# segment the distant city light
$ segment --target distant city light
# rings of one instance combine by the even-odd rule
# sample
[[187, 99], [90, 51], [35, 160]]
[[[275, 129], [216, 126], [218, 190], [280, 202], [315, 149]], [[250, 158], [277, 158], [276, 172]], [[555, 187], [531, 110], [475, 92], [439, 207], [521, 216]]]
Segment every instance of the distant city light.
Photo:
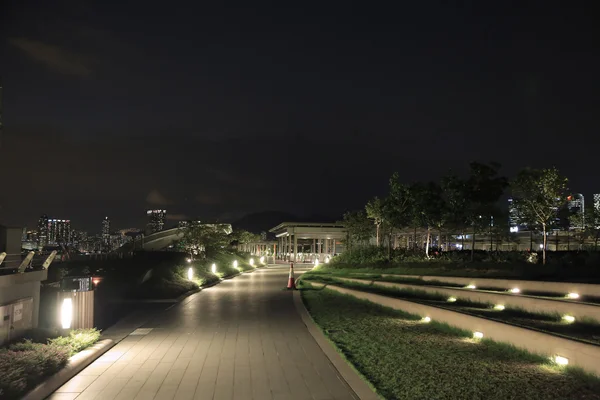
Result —
[[515, 233], [519, 232], [519, 230], [518, 226], [513, 226], [515, 227], [510, 227], [509, 229], [510, 233]]
[[543, 249], [544, 245], [543, 247], [543, 244], [541, 244], [539, 245], [540, 249]]

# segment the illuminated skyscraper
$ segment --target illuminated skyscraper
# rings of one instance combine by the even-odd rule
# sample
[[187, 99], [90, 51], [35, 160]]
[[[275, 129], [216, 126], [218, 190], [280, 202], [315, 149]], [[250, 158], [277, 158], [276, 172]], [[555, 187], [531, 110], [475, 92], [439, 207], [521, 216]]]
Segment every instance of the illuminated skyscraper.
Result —
[[596, 211], [600, 211], [600, 194], [593, 194], [593, 204], [594, 208]]
[[110, 222], [108, 218], [109, 217], [105, 217], [102, 222], [102, 233], [103, 243], [108, 246], [110, 243]]
[[38, 223], [38, 239], [39, 247], [41, 248], [46, 245], [48, 244], [49, 237], [48, 236], [48, 228], [49, 220], [47, 215], [45, 214], [44, 214], [39, 218]]
[[67, 244], [71, 242], [71, 227], [70, 220], [54, 219], [48, 219], [48, 244]]
[[[574, 193], [574, 194], [567, 196], [567, 205], [570, 215], [578, 215], [585, 216], [584, 201], [584, 196], [579, 193]], [[582, 217], [581, 222], [581, 226], [571, 226], [570, 229], [583, 229], [584, 225], [584, 221]]]
[[149, 220], [146, 226], [146, 234], [151, 234], [163, 230], [166, 219], [166, 215], [167, 211], [158, 209], [159, 210], [147, 210], [147, 215]]

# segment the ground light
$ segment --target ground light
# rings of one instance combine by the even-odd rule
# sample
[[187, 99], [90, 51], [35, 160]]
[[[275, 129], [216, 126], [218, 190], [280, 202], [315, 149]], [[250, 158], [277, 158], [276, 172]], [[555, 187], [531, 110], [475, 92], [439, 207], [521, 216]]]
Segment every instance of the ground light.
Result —
[[578, 293], [570, 292], [572, 293], [568, 293], [566, 297], [572, 299], [578, 299], [580, 297]]
[[495, 311], [496, 310], [503, 311], [505, 308], [505, 306], [501, 304], [498, 304], [494, 306]]
[[187, 275], [189, 281], [193, 280], [194, 274], [193, 268], [191, 267], [189, 269], [188, 267]]
[[325, 260], [325, 262], [327, 265], [330, 261], [330, 259], [328, 256]]
[[319, 266], [319, 259], [315, 259], [314, 264], [315, 267]]
[[254, 266], [254, 260], [252, 257], [249, 261], [250, 266]]
[[425, 323], [429, 323], [431, 320], [432, 319], [428, 316], [425, 317], [420, 320]]
[[235, 260], [233, 262], [233, 267], [236, 269], [238, 269], [238, 262], [239, 261]]
[[217, 270], [216, 268], [216, 264], [214, 262], [211, 267], [211, 272], [214, 274], [216, 274]]
[[571, 323], [575, 322], [575, 317], [574, 317], [570, 315], [565, 315], [561, 318], [565, 321], [569, 323]]
[[449, 297], [447, 300], [447, 302], [456, 302], [457, 299], [454, 297]]
[[476, 286], [472, 284], [469, 285], [464, 288], [471, 289], [476, 289]]
[[262, 256], [260, 258], [260, 263], [264, 265], [265, 263], [265, 258], [266, 257]]
[[512, 293], [520, 293], [520, 289], [518, 288], [511, 288], [509, 291]]
[[192, 262], [191, 258], [187, 258], [186, 260], [189, 264], [190, 263]]
[[554, 360], [556, 364], [565, 366], [568, 365], [569, 361], [567, 358], [560, 356], [559, 357], [558, 355], [554, 357]]
[[68, 329], [71, 327], [73, 310], [72, 299], [70, 298], [64, 298], [63, 301], [61, 308], [61, 325], [63, 329]]
[[483, 334], [482, 332], [476, 331], [473, 334], [473, 338], [476, 339], [482, 339], [484, 335]]

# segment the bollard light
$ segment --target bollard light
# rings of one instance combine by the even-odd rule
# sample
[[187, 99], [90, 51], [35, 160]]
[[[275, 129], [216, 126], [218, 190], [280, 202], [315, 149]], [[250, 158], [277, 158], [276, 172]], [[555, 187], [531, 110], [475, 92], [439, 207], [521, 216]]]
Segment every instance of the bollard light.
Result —
[[330, 261], [330, 259], [328, 256], [325, 260], [325, 262], [327, 265]]
[[569, 360], [566, 358], [558, 355], [554, 357], [554, 361], [559, 365], [565, 366], [569, 364]]
[[73, 307], [71, 298], [64, 298], [63, 301], [61, 308], [61, 324], [63, 329], [70, 329], [72, 321]]
[[575, 321], [575, 317], [574, 317], [570, 315], [564, 315], [562, 318], [565, 322], [570, 323], [576, 322]]
[[505, 308], [505, 306], [501, 304], [498, 304], [494, 306], [495, 311], [496, 310], [503, 311]]
[[518, 288], [512, 288], [511, 287], [510, 292], [516, 294], [520, 293], [520, 289]]
[[473, 338], [476, 339], [482, 339], [484, 335], [483, 334], [482, 332], [476, 331], [473, 334]]
[[425, 317], [420, 320], [425, 323], [429, 323], [431, 320], [432, 319], [428, 316]]
[[238, 261], [236, 260], [234, 260], [233, 265], [234, 268], [237, 269], [238, 269]]
[[318, 267], [319, 265], [319, 259], [315, 259], [314, 264], [315, 267]]
[[572, 299], [577, 299], [579, 298], [579, 294], [577, 293], [572, 292], [567, 294], [567, 298]]
[[447, 300], [447, 302], [456, 302], [457, 299], [454, 297], [449, 297]]
[[476, 286], [472, 284], [468, 285], [464, 288], [471, 289], [476, 289]]
[[214, 274], [216, 274], [216, 265], [214, 262], [211, 267], [211, 272]]
[[194, 274], [193, 268], [189, 267], [191, 268], [188, 268], [187, 275], [189, 281], [193, 280]]
[[260, 257], [260, 262], [261, 264], [265, 264], [265, 257], [263, 256]]
[[192, 262], [191, 258], [187, 258], [186, 260], [189, 264], [190, 263]]
[[254, 260], [252, 257], [249, 261], [249, 264], [252, 266], [254, 266]]

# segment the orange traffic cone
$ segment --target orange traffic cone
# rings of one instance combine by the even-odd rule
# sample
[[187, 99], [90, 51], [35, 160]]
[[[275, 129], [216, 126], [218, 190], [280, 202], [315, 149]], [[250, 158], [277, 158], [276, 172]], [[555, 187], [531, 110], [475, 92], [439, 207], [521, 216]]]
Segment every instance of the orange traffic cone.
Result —
[[288, 282], [287, 289], [290, 290], [295, 290], [296, 288], [294, 276], [293, 263], [294, 262], [290, 263], [290, 269]]

